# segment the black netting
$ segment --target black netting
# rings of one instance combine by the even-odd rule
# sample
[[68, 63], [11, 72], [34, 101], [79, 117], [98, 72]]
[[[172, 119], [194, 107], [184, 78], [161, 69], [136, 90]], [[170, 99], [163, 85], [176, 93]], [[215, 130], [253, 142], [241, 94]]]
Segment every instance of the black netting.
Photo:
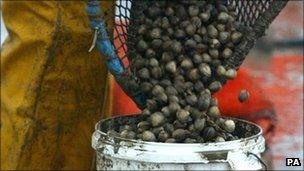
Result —
[[[257, 39], [264, 35], [265, 30], [278, 14], [282, 8], [286, 5], [287, 1], [271, 0], [229, 0], [225, 1], [209, 1], [211, 2], [222, 3], [227, 6], [231, 6], [233, 14], [238, 26], [237, 30], [243, 34], [242, 40], [237, 46], [233, 47], [234, 49], [232, 57], [221, 61], [223, 65], [229, 68], [234, 68], [238, 69], [245, 57], [253, 46]], [[130, 80], [138, 81], [136, 75], [136, 67], [131, 66], [140, 61], [139, 58], [143, 58], [145, 54], [138, 55], [137, 49], [137, 44], [140, 38], [138, 31], [141, 23], [147, 22], [145, 16], [153, 1], [143, 0], [139, 1], [131, 0], [117, 0], [115, 7], [115, 20], [113, 36], [113, 42], [119, 57], [124, 66], [126, 73]], [[179, 1], [178, 3], [186, 4], [191, 3], [191, 1]], [[163, 53], [161, 49], [157, 54]], [[232, 12], [230, 8], [228, 12]]]
[[237, 14], [237, 20], [241, 22], [243, 25], [252, 27], [256, 21], [259, 17], [261, 15], [270, 7], [270, 4], [274, 1], [272, 0], [254, 0], [256, 1], [250, 0], [228, 0], [228, 4], [232, 4], [237, 7], [236, 8], [235, 10]]
[[[137, 138], [149, 141], [165, 142], [170, 139], [174, 138], [173, 142], [185, 142], [185, 143], [234, 140], [237, 136], [233, 134], [236, 124], [232, 121], [219, 119], [220, 113], [217, 99], [212, 95], [220, 90], [227, 80], [231, 80], [237, 77], [237, 70], [242, 63], [245, 57], [258, 38], [264, 35], [265, 31], [288, 1], [268, 0], [204, 0], [200, 1], [192, 0], [171, 1], [133, 0], [117, 0], [115, 7], [115, 17], [113, 37], [113, 42], [121, 63], [124, 67], [126, 75], [115, 75], [116, 79], [123, 89], [143, 111], [144, 120], [148, 125], [149, 135], [145, 135], [144, 129], [135, 132], [139, 133]], [[238, 97], [240, 102], [246, 101], [249, 96], [248, 91], [242, 91]], [[168, 130], [166, 130], [164, 122], [167, 124]]]
[[[134, 47], [133, 41], [135, 43], [136, 36], [128, 26], [141, 17], [141, 10], [144, 5], [148, 5], [150, 3], [147, 1], [143, 1], [121, 0], [116, 0], [115, 12], [114, 43], [120, 57], [126, 69], [130, 72], [130, 63], [132, 60], [133, 55], [129, 54], [132, 54], [132, 50], [127, 49], [127, 44], [130, 48], [130, 49]], [[243, 30], [244, 32], [254, 30], [253, 28], [255, 24], [264, 13], [266, 11], [274, 7], [274, 0], [227, 0], [226, 3], [228, 4], [232, 4], [236, 7], [235, 10], [237, 20], [241, 26], [245, 26]], [[127, 38], [129, 39], [127, 42]]]

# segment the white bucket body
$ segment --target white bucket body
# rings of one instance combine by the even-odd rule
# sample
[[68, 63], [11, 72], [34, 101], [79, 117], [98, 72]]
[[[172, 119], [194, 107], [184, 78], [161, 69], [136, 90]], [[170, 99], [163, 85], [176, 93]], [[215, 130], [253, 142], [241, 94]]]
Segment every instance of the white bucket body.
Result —
[[[96, 161], [96, 166], [97, 170], [258, 170], [263, 168], [258, 158], [265, 149], [265, 141], [262, 135], [262, 131], [260, 127], [256, 125], [246, 121], [235, 119], [236, 123], [236, 129], [244, 129], [249, 128], [253, 132], [251, 136], [237, 140], [224, 142], [212, 143], [194, 143], [190, 144], [174, 143], [164, 143], [146, 142], [115, 137], [110, 136], [106, 134], [104, 129], [111, 125], [113, 126], [115, 119], [109, 119], [98, 122], [96, 125], [95, 131], [92, 137], [92, 146], [96, 151], [97, 156]], [[120, 117], [119, 120], [127, 120], [131, 117]], [[248, 154], [252, 153], [256, 155]]]

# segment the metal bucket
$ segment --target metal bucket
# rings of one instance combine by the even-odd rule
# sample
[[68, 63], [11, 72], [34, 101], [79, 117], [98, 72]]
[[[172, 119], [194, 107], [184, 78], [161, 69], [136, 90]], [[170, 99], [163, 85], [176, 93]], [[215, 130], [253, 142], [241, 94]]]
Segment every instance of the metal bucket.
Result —
[[263, 165], [259, 159], [260, 155], [265, 149], [265, 141], [262, 135], [262, 131], [260, 127], [252, 123], [242, 120], [230, 118], [236, 122], [236, 132], [239, 137], [245, 137], [238, 140], [214, 143], [195, 143], [191, 144], [171, 143], [160, 143], [139, 141], [110, 136], [105, 133], [108, 127], [113, 127], [121, 123], [130, 123], [134, 122], [142, 116], [124, 116], [103, 120], [97, 123], [92, 138], [92, 146], [96, 151], [97, 156], [96, 161], [97, 170], [256, 170], [263, 169]]

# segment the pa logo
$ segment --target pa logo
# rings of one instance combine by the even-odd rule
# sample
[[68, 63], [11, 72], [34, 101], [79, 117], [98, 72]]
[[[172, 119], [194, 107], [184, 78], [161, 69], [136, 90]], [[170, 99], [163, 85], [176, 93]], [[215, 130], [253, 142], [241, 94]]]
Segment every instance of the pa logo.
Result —
[[286, 166], [301, 166], [300, 159], [298, 158], [286, 158]]

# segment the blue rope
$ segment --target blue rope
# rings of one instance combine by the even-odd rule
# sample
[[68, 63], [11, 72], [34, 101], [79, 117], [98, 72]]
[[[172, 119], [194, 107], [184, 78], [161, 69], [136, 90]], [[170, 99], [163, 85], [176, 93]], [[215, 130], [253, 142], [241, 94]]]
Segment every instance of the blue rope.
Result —
[[106, 26], [103, 19], [99, 17], [101, 14], [101, 9], [99, 5], [99, 1], [97, 0], [88, 0], [87, 7], [87, 13], [89, 17], [91, 27], [96, 33], [97, 31], [97, 38], [95, 44], [92, 46], [96, 45], [99, 51], [105, 58], [107, 67], [112, 75], [113, 75], [118, 83], [123, 89], [134, 101], [140, 108], [144, 107], [146, 102], [146, 98], [140, 93], [136, 92], [128, 92], [128, 85], [126, 85], [126, 82], [130, 79], [125, 75], [124, 74], [124, 67], [120, 59], [115, 52], [115, 49], [112, 43], [109, 38], [108, 34], [106, 30]]

